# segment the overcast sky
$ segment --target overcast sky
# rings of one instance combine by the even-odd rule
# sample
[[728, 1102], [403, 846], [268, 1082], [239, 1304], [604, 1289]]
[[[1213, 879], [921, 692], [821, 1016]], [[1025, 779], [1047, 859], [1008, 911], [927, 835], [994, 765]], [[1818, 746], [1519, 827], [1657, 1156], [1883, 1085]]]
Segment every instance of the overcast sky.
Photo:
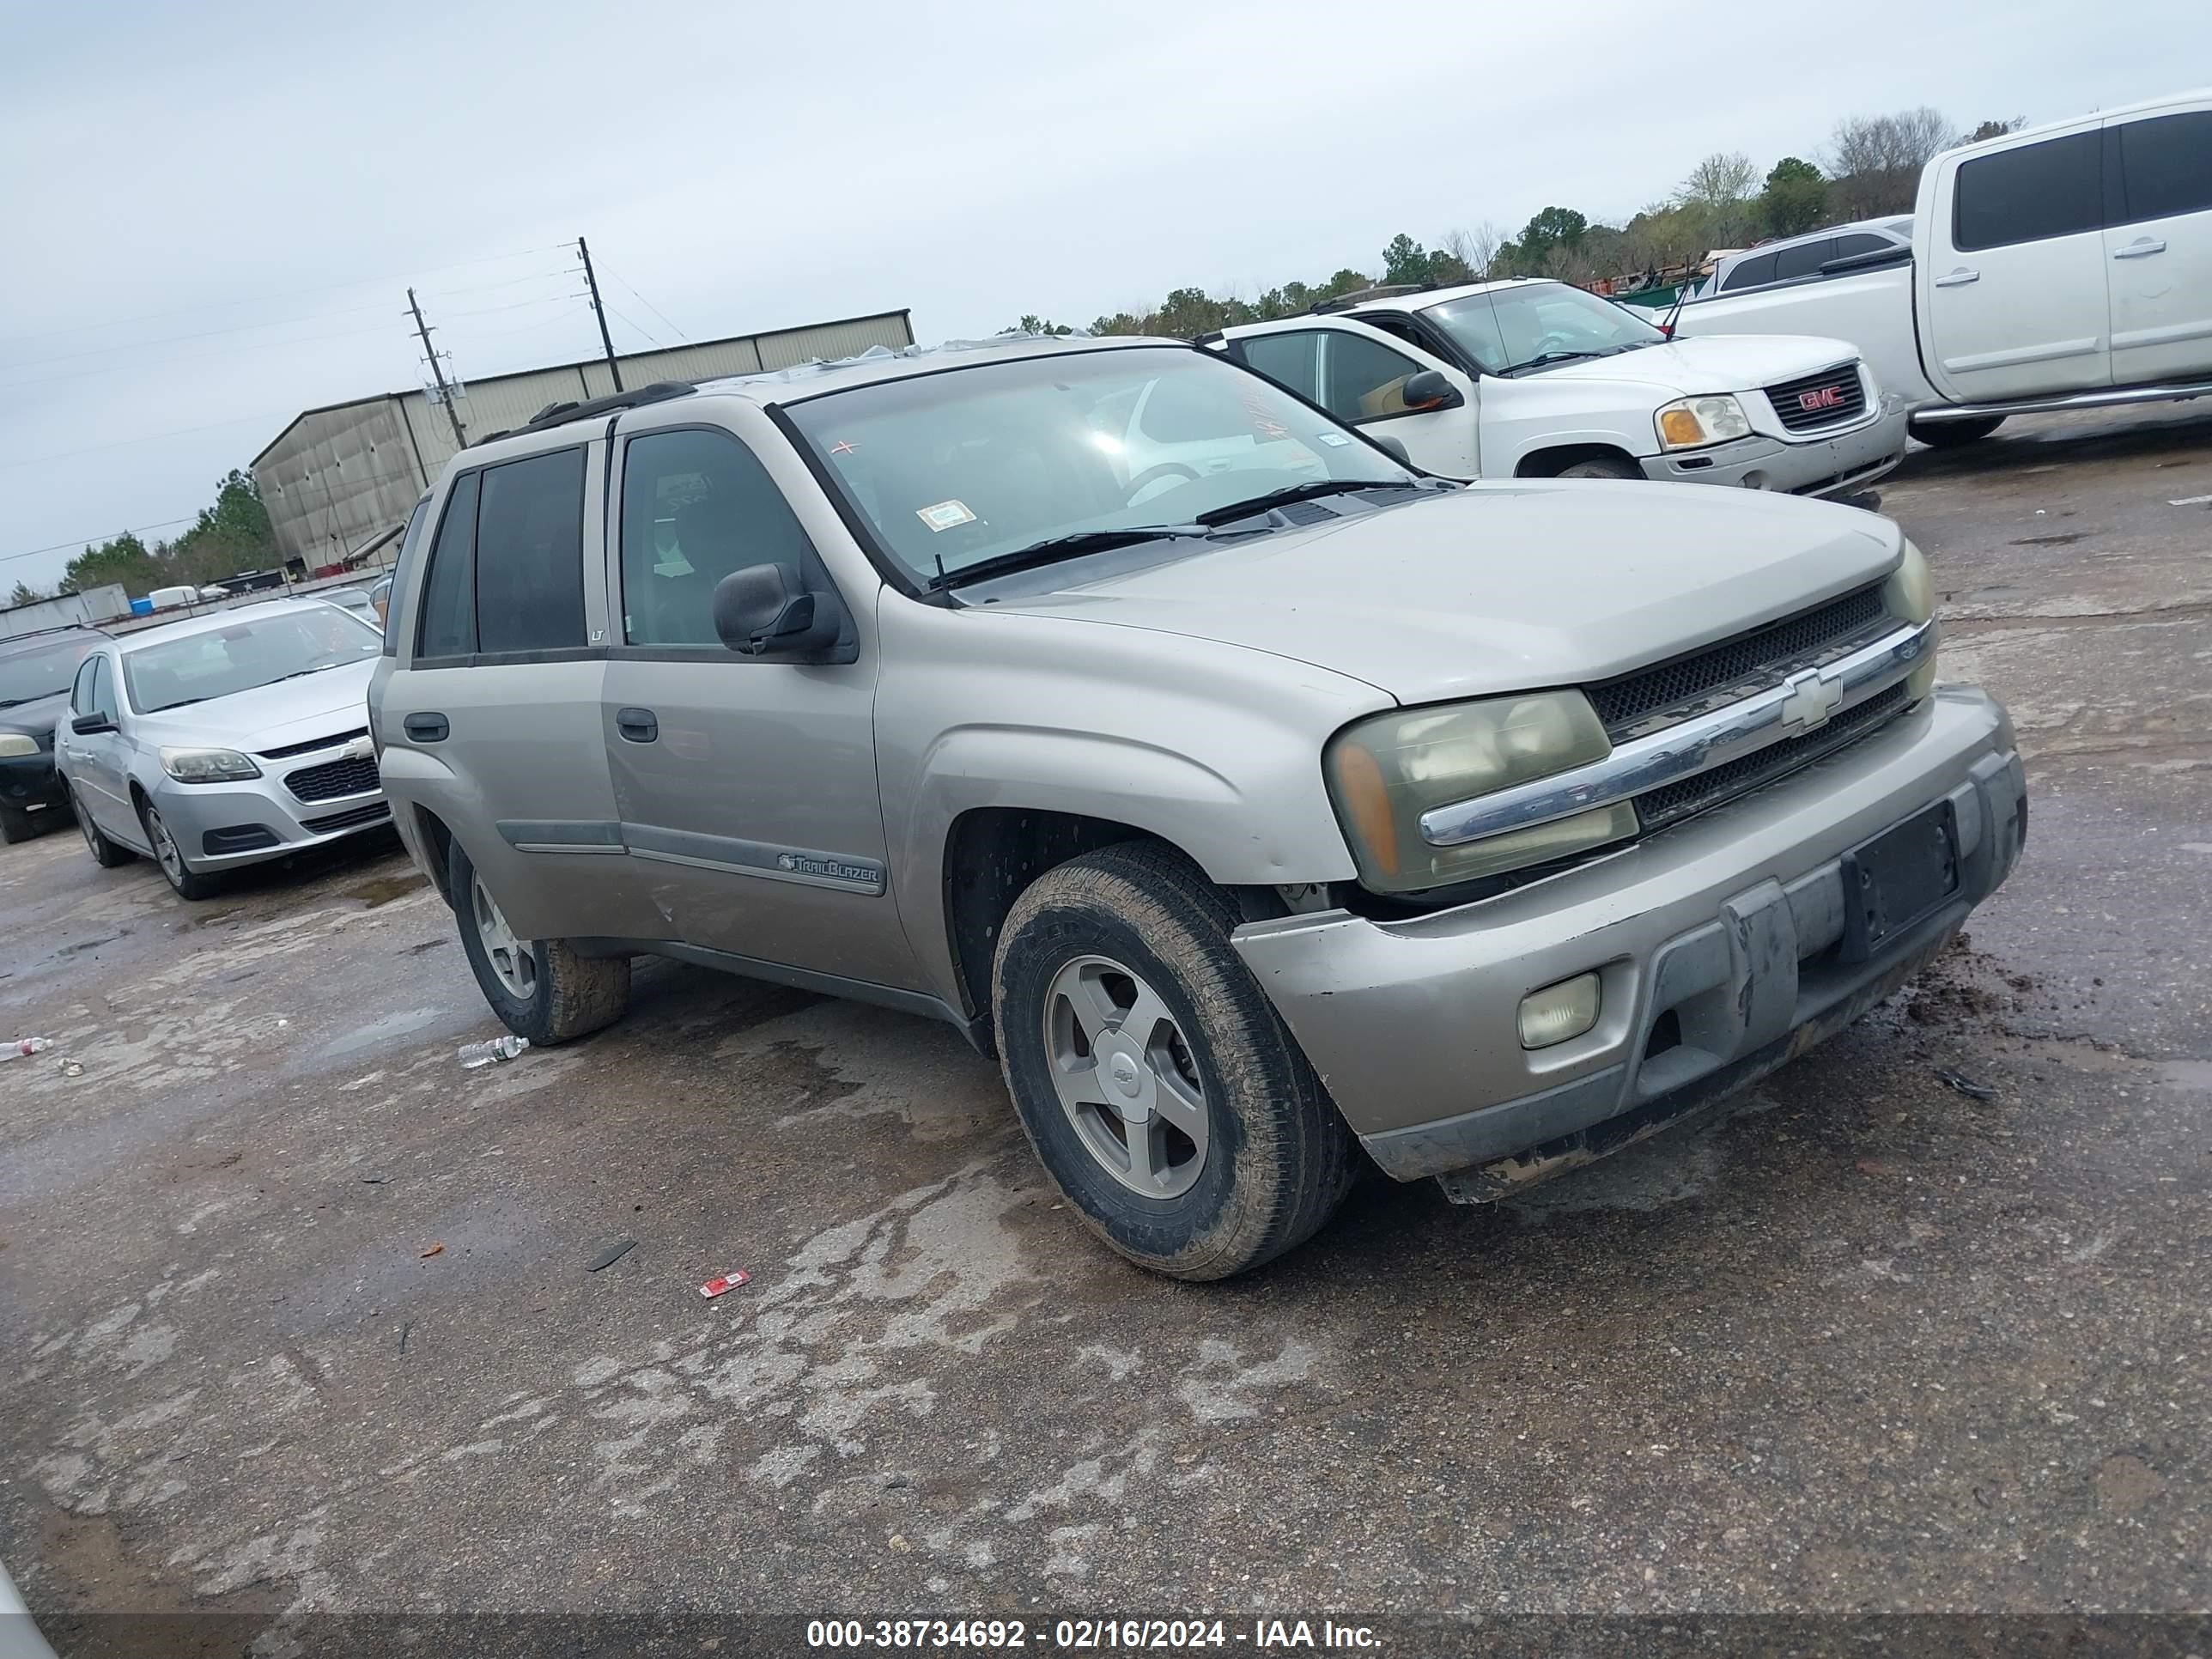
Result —
[[1511, 230], [1553, 202], [1613, 222], [1663, 196], [1707, 152], [1816, 155], [1838, 117], [1932, 103], [1964, 127], [1992, 116], [2052, 119], [2168, 91], [2212, 60], [2212, 9], [2201, 0], [1967, 0], [1718, 6], [1419, 5], [1397, 31], [1370, 9], [1275, 0], [1170, 4], [809, 3], [290, 3], [0, 0], [0, 594], [20, 578], [47, 587], [81, 545], [130, 527], [169, 535], [302, 408], [420, 384], [419, 350], [402, 313], [410, 282], [464, 376], [573, 361], [598, 350], [566, 241], [589, 237], [623, 350], [907, 307], [922, 341], [992, 332], [1028, 311], [1077, 325], [1189, 284], [1249, 295], [1287, 279], [1379, 267], [1382, 246], [1401, 228], [1425, 243], [1487, 220]]

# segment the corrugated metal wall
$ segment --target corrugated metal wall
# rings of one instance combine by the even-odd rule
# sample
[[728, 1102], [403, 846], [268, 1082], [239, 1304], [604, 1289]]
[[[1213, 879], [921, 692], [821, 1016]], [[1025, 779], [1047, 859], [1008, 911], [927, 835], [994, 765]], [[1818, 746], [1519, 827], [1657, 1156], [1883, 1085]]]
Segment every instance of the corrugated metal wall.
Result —
[[[458, 451], [447, 411], [422, 391], [409, 391], [301, 415], [256, 459], [252, 466], [283, 555], [316, 567], [334, 562], [404, 519], [419, 496]], [[896, 349], [914, 343], [908, 313], [900, 312], [618, 356], [625, 386], [632, 388], [657, 380], [702, 380], [854, 356], [877, 344]], [[549, 404], [607, 396], [613, 389], [606, 363], [598, 360], [472, 381], [455, 405], [468, 441], [525, 424]]]

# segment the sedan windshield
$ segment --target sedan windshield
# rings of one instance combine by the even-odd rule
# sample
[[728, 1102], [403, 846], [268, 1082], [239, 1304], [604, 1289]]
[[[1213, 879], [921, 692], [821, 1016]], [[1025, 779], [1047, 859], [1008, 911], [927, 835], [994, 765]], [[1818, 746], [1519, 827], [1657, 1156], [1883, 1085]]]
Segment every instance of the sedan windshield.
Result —
[[1547, 282], [1503, 288], [1433, 306], [1420, 313], [1425, 319], [1439, 325], [1486, 373], [1504, 374], [1555, 363], [1613, 354], [1665, 342], [1665, 335], [1622, 307], [1563, 283]]
[[1413, 475], [1330, 419], [1267, 380], [1208, 352], [1168, 346], [1057, 354], [879, 382], [790, 405], [790, 418], [878, 544], [918, 586], [942, 583], [964, 568], [1052, 544], [1064, 554], [1185, 532], [1222, 521], [1226, 510], [1294, 486], [1340, 484], [1351, 489], [1413, 482]]
[[97, 641], [88, 634], [0, 657], [0, 708], [66, 691], [81, 662]]
[[378, 655], [382, 642], [377, 631], [337, 607], [325, 605], [260, 617], [127, 652], [121, 661], [132, 706], [141, 714], [233, 695], [283, 680], [329, 670]]

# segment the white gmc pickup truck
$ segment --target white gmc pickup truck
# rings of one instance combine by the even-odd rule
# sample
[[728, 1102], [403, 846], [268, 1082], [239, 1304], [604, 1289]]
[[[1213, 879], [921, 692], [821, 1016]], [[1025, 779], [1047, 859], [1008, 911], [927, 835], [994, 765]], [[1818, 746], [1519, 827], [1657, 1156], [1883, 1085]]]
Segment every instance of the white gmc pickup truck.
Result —
[[1937, 446], [1985, 437], [2012, 413], [2194, 398], [2212, 392], [2212, 89], [2025, 131], [1944, 153], [1928, 164], [1920, 183], [1910, 248], [1831, 259], [1802, 275], [1684, 305], [1672, 331], [1678, 337], [1759, 334], [1823, 335], [1851, 342], [1887, 392], [1910, 409], [1911, 435]]

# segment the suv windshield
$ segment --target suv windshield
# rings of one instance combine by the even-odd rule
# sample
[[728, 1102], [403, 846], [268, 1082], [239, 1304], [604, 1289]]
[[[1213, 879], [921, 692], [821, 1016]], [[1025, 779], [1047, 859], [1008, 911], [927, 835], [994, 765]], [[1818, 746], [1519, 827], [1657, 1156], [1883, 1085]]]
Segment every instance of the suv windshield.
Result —
[[1428, 307], [1419, 314], [1439, 326], [1486, 373], [1504, 374], [1556, 362], [1608, 355], [1663, 343], [1667, 336], [1621, 306], [1561, 283], [1544, 283], [1496, 289]]
[[334, 668], [379, 654], [382, 644], [380, 633], [343, 610], [325, 605], [244, 621], [126, 653], [121, 660], [132, 707], [142, 714], [234, 694], [285, 679]]
[[79, 665], [98, 640], [91, 635], [72, 636], [0, 656], [0, 708], [66, 692]]
[[895, 380], [832, 393], [787, 407], [790, 419], [876, 540], [919, 586], [986, 561], [1077, 535], [1104, 545], [1121, 532], [1219, 520], [1222, 510], [1295, 485], [1411, 483], [1416, 476], [1269, 381], [1208, 352], [1167, 346], [1077, 351]]

